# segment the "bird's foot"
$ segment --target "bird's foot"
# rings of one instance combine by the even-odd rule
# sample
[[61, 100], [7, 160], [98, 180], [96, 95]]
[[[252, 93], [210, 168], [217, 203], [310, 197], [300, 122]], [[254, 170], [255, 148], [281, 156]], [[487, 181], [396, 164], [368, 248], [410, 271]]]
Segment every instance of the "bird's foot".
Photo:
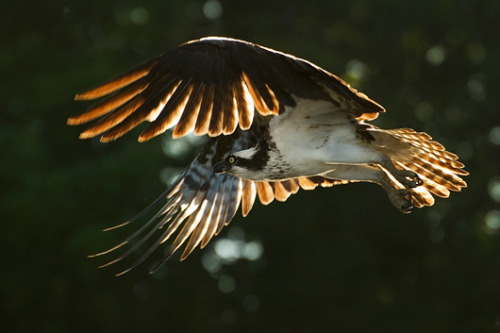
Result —
[[393, 176], [406, 188], [414, 188], [422, 185], [424, 183], [423, 182], [419, 176], [415, 172], [406, 170], [398, 170], [397, 174]]
[[412, 196], [410, 190], [406, 189], [394, 189], [394, 190], [388, 193], [389, 198], [393, 205], [397, 207], [402, 213], [410, 213], [414, 207], [412, 203]]

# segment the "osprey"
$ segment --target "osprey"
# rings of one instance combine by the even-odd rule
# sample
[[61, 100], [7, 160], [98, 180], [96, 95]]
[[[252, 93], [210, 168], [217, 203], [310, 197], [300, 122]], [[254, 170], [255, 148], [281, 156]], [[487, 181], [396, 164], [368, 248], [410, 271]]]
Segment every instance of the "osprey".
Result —
[[139, 141], [144, 142], [170, 129], [174, 139], [193, 133], [210, 137], [197, 156], [176, 181], [145, 212], [166, 199], [164, 206], [147, 222], [121, 244], [97, 255], [103, 255], [132, 242], [132, 247], [105, 266], [123, 259], [159, 232], [148, 250], [121, 274], [127, 272], [145, 259], [161, 244], [176, 236], [161, 261], [153, 268], [152, 273], [187, 241], [180, 260], [185, 259], [199, 244], [202, 248], [231, 221], [240, 205], [243, 217], [250, 212], [257, 195], [264, 206], [275, 200], [284, 201], [301, 188], [307, 190], [352, 182], [371, 182], [381, 185], [392, 204], [405, 214], [414, 208], [434, 205], [433, 195], [447, 198], [451, 191], [459, 191], [467, 184], [460, 176], [467, 175], [457, 157], [425, 133], [406, 128], [385, 130], [365, 122], [375, 119], [384, 108], [336, 76], [305, 60], [245, 41], [219, 37], [208, 37], [186, 43], [95, 88], [76, 95], [75, 100], [103, 99], [86, 111], [68, 119], [68, 125], [78, 125], [97, 120], [80, 135], [82, 139], [100, 136], [102, 142], [114, 141], [144, 121], [151, 122], [139, 136]]

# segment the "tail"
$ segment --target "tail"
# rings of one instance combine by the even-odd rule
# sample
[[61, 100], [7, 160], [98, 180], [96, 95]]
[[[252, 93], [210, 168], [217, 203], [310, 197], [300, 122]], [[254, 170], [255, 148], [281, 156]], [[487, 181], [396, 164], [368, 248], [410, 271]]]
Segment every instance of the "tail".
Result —
[[[465, 165], [458, 161], [458, 156], [446, 150], [442, 144], [432, 140], [431, 136], [424, 132], [416, 132], [415, 130], [407, 128], [388, 130], [373, 128], [370, 132], [376, 139], [372, 142], [377, 145], [379, 149], [389, 157], [397, 168], [405, 170], [410, 170], [418, 174], [424, 185], [411, 189], [413, 205], [418, 208], [425, 206], [432, 206], [434, 202], [433, 194], [439, 197], [448, 198], [451, 191], [461, 191], [462, 188], [467, 187], [466, 182], [460, 177], [470, 174], [463, 169]], [[398, 188], [403, 188], [403, 186], [394, 180], [394, 185]]]

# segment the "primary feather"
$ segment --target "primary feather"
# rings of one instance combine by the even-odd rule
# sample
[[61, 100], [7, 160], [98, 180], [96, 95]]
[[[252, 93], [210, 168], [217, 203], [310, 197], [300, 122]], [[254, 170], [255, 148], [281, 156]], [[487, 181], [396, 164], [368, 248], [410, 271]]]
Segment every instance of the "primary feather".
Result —
[[131, 246], [109, 264], [122, 260], [149, 241], [148, 248], [124, 273], [143, 261], [162, 244], [173, 239], [165, 254], [153, 271], [163, 264], [172, 254], [185, 244], [181, 259], [185, 259], [197, 246], [203, 247], [231, 221], [240, 206], [244, 217], [250, 212], [257, 196], [264, 206], [275, 200], [284, 201], [301, 188], [311, 190], [318, 186], [326, 187], [356, 181], [376, 182], [385, 189], [392, 203], [405, 213], [413, 208], [431, 205], [435, 202], [432, 194], [446, 198], [450, 191], [458, 191], [467, 184], [459, 177], [467, 174], [457, 157], [427, 135], [410, 129], [383, 130], [364, 122], [375, 119], [385, 109], [334, 75], [303, 59], [244, 41], [220, 37], [209, 37], [186, 43], [99, 86], [76, 95], [75, 100], [101, 100], [88, 110], [67, 120], [69, 125], [79, 125], [94, 121], [79, 137], [90, 138], [100, 135], [103, 142], [115, 140], [145, 121], [150, 123], [139, 136], [139, 141], [146, 141], [172, 128], [172, 138], [179, 138], [190, 133], [211, 137], [194, 160], [158, 200], [145, 211], [148, 211], [165, 199], [165, 204], [153, 217], [122, 243], [98, 255], [110, 253], [127, 245]]

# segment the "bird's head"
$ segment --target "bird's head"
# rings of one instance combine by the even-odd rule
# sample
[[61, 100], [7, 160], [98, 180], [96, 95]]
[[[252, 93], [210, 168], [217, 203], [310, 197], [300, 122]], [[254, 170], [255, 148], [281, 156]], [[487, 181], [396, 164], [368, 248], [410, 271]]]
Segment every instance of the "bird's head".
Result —
[[213, 170], [214, 174], [220, 174], [225, 173], [233, 175], [239, 177], [247, 179], [253, 179], [256, 177], [256, 173], [263, 168], [267, 159], [264, 161], [260, 158], [259, 149], [258, 147], [252, 147], [252, 148], [232, 153], [223, 160], [215, 164]]

